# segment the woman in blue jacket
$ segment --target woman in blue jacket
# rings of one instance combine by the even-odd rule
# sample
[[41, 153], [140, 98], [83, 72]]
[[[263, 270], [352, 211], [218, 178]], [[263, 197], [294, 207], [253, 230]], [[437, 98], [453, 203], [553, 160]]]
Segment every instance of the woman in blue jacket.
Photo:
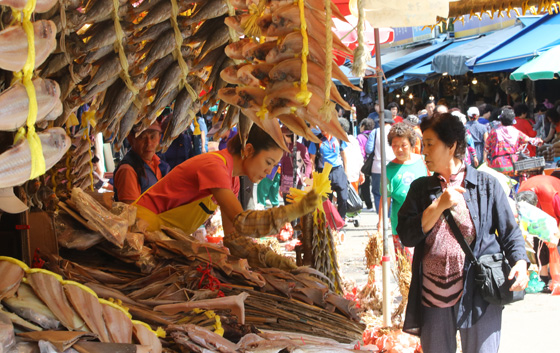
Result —
[[496, 179], [465, 164], [463, 160], [466, 147], [464, 126], [459, 119], [445, 112], [423, 120], [422, 125], [425, 162], [434, 175], [417, 179], [412, 184], [406, 199], [398, 214], [397, 232], [405, 246], [415, 247], [409, 301], [403, 331], [419, 335], [424, 352], [429, 353], [438, 352], [447, 353], [456, 351], [456, 330], [460, 331], [463, 353], [496, 353], [499, 347], [502, 311], [503, 307], [487, 303], [475, 289], [474, 270], [442, 215], [444, 210], [449, 209], [467, 242], [471, 247], [475, 256], [504, 252], [512, 267], [509, 278], [517, 278], [510, 290], [522, 291], [528, 284], [527, 265], [528, 261], [521, 232], [509, 207], [507, 197]]

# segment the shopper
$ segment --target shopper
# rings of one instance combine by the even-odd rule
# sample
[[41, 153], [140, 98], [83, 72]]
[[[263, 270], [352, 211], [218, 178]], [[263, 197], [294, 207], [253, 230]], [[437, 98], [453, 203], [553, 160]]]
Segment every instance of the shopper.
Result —
[[480, 112], [477, 107], [470, 107], [467, 111], [468, 123], [467, 121], [466, 128], [472, 137], [476, 154], [478, 161], [482, 161], [486, 160], [485, 151], [485, 144], [488, 134], [487, 127], [479, 122]]
[[393, 102], [392, 102], [388, 104], [387, 109], [390, 110], [392, 117], [392, 118], [395, 122], [396, 123], [402, 122], [403, 120], [402, 116], [399, 115], [399, 106], [397, 103]]
[[[379, 214], [379, 206], [381, 199], [380, 186], [381, 188], [381, 139], [380, 128], [377, 128], [371, 132], [366, 143], [366, 154], [374, 153], [371, 174], [371, 190], [374, 197], [374, 206]], [[384, 127], [385, 135], [387, 136], [391, 127], [395, 122], [390, 111], [386, 110], [384, 112]], [[395, 156], [390, 145], [386, 141], [385, 149], [386, 163], [387, 163], [395, 158]]]
[[[332, 168], [329, 176], [332, 191], [337, 193], [337, 209], [343, 220], [346, 216], [348, 195], [348, 182], [347, 175], [345, 171], [347, 167], [347, 157], [345, 151], [347, 144], [345, 141], [339, 142], [339, 140], [325, 131], [321, 131], [322, 138], [318, 147], [316, 143], [310, 143], [308, 150], [313, 164], [315, 164], [316, 159], [320, 159], [318, 165], [322, 166], [319, 171], [322, 171], [322, 167], [327, 163], [331, 164]], [[332, 199], [332, 193], [330, 197]]]
[[397, 232], [405, 246], [415, 247], [412, 269], [412, 277], [403, 331], [420, 336], [423, 352], [456, 352], [456, 334], [459, 329], [463, 353], [497, 353], [500, 341], [501, 321], [503, 306], [487, 303], [476, 289], [474, 268], [467, 259], [452, 230], [442, 216], [444, 210], [449, 209], [467, 242], [471, 245], [475, 257], [504, 251], [512, 267], [509, 278], [516, 278], [510, 290], [523, 291], [528, 285], [527, 265], [528, 261], [521, 232], [509, 207], [507, 197], [496, 178], [464, 164], [465, 140], [465, 128], [458, 118], [450, 114], [437, 114], [431, 119], [424, 120], [421, 125], [424, 136], [424, 154], [428, 169], [434, 172], [433, 176], [419, 178], [413, 182], [398, 216]]
[[[533, 121], [529, 119], [528, 114], [529, 112], [528, 105], [521, 103], [515, 105], [513, 109], [515, 114], [515, 122], [513, 125], [514, 127], [529, 137], [537, 137], [537, 132], [533, 128]], [[536, 156], [536, 146], [528, 146], [528, 156], [532, 157]]]
[[294, 187], [294, 171], [296, 175], [296, 188], [301, 189], [308, 183], [312, 173], [313, 167], [307, 147], [302, 143], [296, 141], [296, 165], [294, 169], [293, 164], [293, 132], [289, 130], [286, 126], [282, 126], [282, 132], [289, 151], [284, 153], [280, 162], [281, 168], [281, 180], [280, 191], [282, 194], [285, 204], [288, 204], [287, 195], [289, 194], [290, 188]]
[[357, 139], [357, 138], [350, 134], [350, 124], [348, 120], [344, 118], [339, 118], [339, 122], [341, 126], [348, 135], [349, 142], [347, 143], [347, 147], [345, 151], [346, 158], [345, 171], [349, 182], [354, 188], [359, 193], [359, 183], [361, 171], [364, 161], [361, 151], [360, 144]]
[[[369, 154], [366, 151], [366, 146], [368, 138], [371, 132], [374, 128], [374, 121], [368, 117], [368, 118], [362, 120], [360, 124], [360, 133], [357, 137], [360, 147], [364, 164]], [[366, 211], [373, 211], [373, 208], [371, 196], [371, 171], [364, 175], [364, 182], [360, 186], [360, 195], [366, 206]]]
[[528, 136], [514, 127], [515, 117], [513, 110], [504, 107], [499, 117], [500, 123], [490, 131], [486, 143], [486, 148], [487, 162], [488, 166], [498, 171], [508, 175], [514, 175], [513, 163], [517, 161], [519, 157], [517, 153], [521, 151], [522, 144], [530, 144], [534, 146], [541, 146], [542, 140], [538, 138], [532, 138]]
[[169, 165], [160, 159], [156, 154], [161, 138], [162, 129], [159, 122], [156, 122], [138, 136], [136, 136], [136, 128], [132, 130], [128, 137], [131, 148], [116, 168], [114, 174], [114, 195], [115, 201], [130, 203], [134, 202], [143, 193], [159, 181], [164, 176], [169, 172]]
[[262, 211], [244, 211], [237, 197], [239, 190], [239, 176], [247, 176], [253, 183], [257, 183], [265, 177], [281, 159], [283, 151], [269, 135], [254, 124], [250, 131], [245, 146], [242, 146], [239, 134], [229, 141], [227, 149], [216, 152], [207, 153], [196, 156], [179, 165], [158, 183], [151, 188], [136, 201], [138, 216], [149, 223], [148, 230], [156, 230], [163, 226], [169, 226], [179, 228], [187, 234], [193, 233], [220, 206], [224, 231], [226, 235], [236, 232], [243, 235], [258, 237], [271, 234], [277, 234], [286, 223], [310, 212], [316, 208], [321, 201], [314, 190], [307, 194], [301, 202]]
[[[397, 123], [391, 127], [388, 137], [388, 141], [396, 157], [387, 164], [387, 195], [389, 199], [387, 203], [391, 205], [391, 214], [390, 218], [393, 241], [395, 248], [405, 252], [405, 250], [397, 234], [398, 213], [408, 193], [411, 184], [415, 179], [428, 175], [427, 168], [421, 156], [412, 152], [412, 149], [416, 142], [417, 136], [414, 130], [408, 125], [404, 123]], [[382, 212], [379, 213], [378, 231], [381, 231], [383, 222]], [[411, 250], [406, 250], [409, 260], [412, 261]], [[382, 202], [379, 209], [382, 210]]]

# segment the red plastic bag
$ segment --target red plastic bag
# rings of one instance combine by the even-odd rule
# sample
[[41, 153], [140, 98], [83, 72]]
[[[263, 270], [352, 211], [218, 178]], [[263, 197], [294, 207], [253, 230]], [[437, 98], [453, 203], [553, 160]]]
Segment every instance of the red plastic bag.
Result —
[[334, 206], [331, 201], [327, 199], [323, 204], [324, 209], [328, 226], [332, 229], [334, 229], [339, 230], [343, 228], [345, 224], [345, 222], [340, 215], [337, 210]]

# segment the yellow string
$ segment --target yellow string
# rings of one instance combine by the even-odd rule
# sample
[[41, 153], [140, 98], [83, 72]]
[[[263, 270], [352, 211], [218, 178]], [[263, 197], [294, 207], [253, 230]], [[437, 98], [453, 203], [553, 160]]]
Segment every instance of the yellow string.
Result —
[[302, 63], [301, 71], [300, 88], [300, 92], [297, 93], [296, 97], [297, 101], [305, 106], [309, 104], [312, 94], [307, 89], [308, 78], [307, 65], [307, 57], [309, 53], [308, 43], [307, 26], [305, 18], [305, 0], [298, 0], [298, 5], [300, 13], [300, 18], [301, 26], [300, 30], [302, 35], [303, 43], [302, 51], [301, 55]]
[[196, 135], [201, 135], [201, 132], [199, 124], [197, 119], [195, 118], [193, 122], [194, 124], [194, 128], [195, 126], [193, 134]]
[[[31, 17], [36, 5], [36, 0], [29, 0], [23, 10], [21, 14], [17, 15], [22, 19], [22, 25], [27, 37], [28, 49], [28, 55], [21, 73], [13, 76], [18, 77], [22, 77], [22, 82], [25, 86], [29, 101], [29, 107], [27, 121], [27, 140], [29, 145], [31, 156], [31, 172], [29, 178], [31, 180], [45, 173], [46, 167], [40, 139], [35, 130], [35, 125], [38, 109], [35, 89], [32, 80], [33, 72], [35, 64], [34, 29], [31, 21]], [[16, 134], [14, 141], [15, 144], [26, 135], [25, 127], [21, 127]]]
[[332, 82], [332, 71], [333, 53], [332, 55], [333, 47], [333, 40], [331, 26], [332, 28], [332, 17], [331, 0], [325, 0], [324, 4], [326, 12], [325, 15], [326, 41], [325, 46], [326, 55], [325, 78], [325, 98], [323, 104], [319, 110], [319, 114], [323, 117], [325, 121], [329, 122], [332, 117], [332, 114], [330, 114], [335, 107], [334, 103], [330, 100], [330, 93]]
[[172, 26], [174, 30], [174, 35], [176, 46], [173, 54], [179, 65], [182, 73], [181, 83], [179, 88], [186, 88], [193, 101], [197, 99], [197, 94], [187, 81], [187, 76], [189, 73], [189, 68], [183, 57], [181, 53], [181, 47], [183, 42], [183, 38], [177, 22], [177, 17], [179, 14], [179, 10], [178, 5], [176, 0], [171, 0], [171, 5], [172, 5], [170, 18]]
[[257, 24], [258, 19], [260, 18], [266, 8], [267, 0], [259, 0], [258, 5], [252, 3], [249, 7], [250, 16], [247, 20], [244, 25], [244, 32], [247, 36], [256, 37], [261, 37], [261, 32], [260, 28]]
[[127, 58], [122, 44], [122, 40], [125, 36], [120, 23], [120, 19], [118, 14], [119, 6], [119, 0], [113, 0], [113, 11], [112, 15], [116, 34], [116, 40], [114, 44], [115, 51], [118, 52], [120, 64], [123, 70], [121, 78], [122, 77], [127, 87], [134, 95], [138, 94], [138, 90], [133, 84], [129, 74], [129, 67]]

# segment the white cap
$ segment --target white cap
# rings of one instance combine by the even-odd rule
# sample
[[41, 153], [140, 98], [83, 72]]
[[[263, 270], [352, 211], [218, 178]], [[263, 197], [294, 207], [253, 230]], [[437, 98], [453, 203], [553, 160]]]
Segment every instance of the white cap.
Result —
[[27, 210], [28, 206], [24, 203], [17, 197], [15, 195], [12, 187], [7, 188], [0, 188], [0, 210], [11, 214], [15, 214], [23, 212]]
[[471, 117], [477, 115], [475, 116], [480, 116], [480, 113], [478, 108], [476, 107], [470, 107], [467, 111], [467, 116]]

